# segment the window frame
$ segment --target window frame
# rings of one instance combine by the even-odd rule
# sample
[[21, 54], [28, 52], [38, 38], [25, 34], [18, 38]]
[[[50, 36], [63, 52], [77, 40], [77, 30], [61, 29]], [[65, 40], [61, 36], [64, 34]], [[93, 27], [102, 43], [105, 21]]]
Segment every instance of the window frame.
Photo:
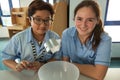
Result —
[[109, 0], [107, 0], [106, 8], [105, 17], [104, 25], [107, 25], [105, 26], [110, 25], [120, 25], [120, 20], [118, 21], [107, 21], [107, 16], [109, 4]]
[[[120, 26], [120, 20], [112, 21], [114, 20], [108, 21], [107, 20], [107, 16], [108, 12], [109, 2], [111, 0], [107, 0], [106, 7], [105, 15], [104, 22], [104, 26], [107, 27]], [[112, 41], [112, 43], [120, 43], [119, 39], [118, 41], [116, 40], [117, 41]]]
[[[7, 26], [2, 24], [5, 22], [3, 22], [1, 17], [9, 17], [7, 18], [11, 17], [11, 13], [10, 15], [4, 15], [2, 12], [1, 5], [0, 7], [0, 17], [1, 15], [0, 20], [0, 24], [4, 27], [5, 27]], [[8, 0], [9, 8], [10, 12], [13, 7], [12, 0]], [[20, 4], [20, 0], [19, 1], [19, 6]], [[11, 22], [12, 22], [12, 21], [11, 20]]]

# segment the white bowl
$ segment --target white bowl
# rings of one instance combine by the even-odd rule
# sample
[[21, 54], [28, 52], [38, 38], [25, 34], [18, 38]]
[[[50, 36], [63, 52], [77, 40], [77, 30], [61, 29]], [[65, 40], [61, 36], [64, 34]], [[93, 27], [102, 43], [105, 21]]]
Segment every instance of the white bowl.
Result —
[[79, 76], [79, 70], [74, 64], [64, 61], [52, 61], [54, 62], [49, 62], [44, 65], [39, 69], [38, 74], [39, 80], [78, 80]]

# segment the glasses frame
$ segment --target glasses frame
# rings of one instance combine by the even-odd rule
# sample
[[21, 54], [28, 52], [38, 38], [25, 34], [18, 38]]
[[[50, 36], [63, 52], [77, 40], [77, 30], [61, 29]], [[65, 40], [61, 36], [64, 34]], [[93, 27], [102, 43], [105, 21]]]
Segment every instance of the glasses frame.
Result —
[[35, 17], [31, 16], [30, 18], [32, 19], [35, 24], [40, 25], [43, 23], [46, 25], [48, 25], [54, 20], [50, 19], [42, 19], [38, 17]]

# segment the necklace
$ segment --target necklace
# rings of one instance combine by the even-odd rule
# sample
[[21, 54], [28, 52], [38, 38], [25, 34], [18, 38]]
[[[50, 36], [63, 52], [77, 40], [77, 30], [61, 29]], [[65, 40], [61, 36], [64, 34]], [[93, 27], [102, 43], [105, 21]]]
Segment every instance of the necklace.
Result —
[[[33, 52], [34, 60], [36, 61], [43, 62], [47, 62], [43, 59], [45, 54], [47, 54], [46, 49], [44, 48], [41, 50], [39, 55], [37, 57], [36, 49], [33, 41], [31, 41], [32, 50]], [[42, 44], [41, 42], [40, 44]]]

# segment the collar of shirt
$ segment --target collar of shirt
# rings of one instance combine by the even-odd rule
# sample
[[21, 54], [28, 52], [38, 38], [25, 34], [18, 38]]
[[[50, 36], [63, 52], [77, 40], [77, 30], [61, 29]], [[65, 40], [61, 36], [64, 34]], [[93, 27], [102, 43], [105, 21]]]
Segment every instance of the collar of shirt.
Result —
[[[28, 43], [35, 40], [34, 39], [32, 32], [32, 30], [31, 26], [28, 30], [27, 37], [27, 41]], [[45, 35], [44, 41], [43, 42], [47, 41], [49, 38], [49, 32], [51, 31], [48, 30]]]

